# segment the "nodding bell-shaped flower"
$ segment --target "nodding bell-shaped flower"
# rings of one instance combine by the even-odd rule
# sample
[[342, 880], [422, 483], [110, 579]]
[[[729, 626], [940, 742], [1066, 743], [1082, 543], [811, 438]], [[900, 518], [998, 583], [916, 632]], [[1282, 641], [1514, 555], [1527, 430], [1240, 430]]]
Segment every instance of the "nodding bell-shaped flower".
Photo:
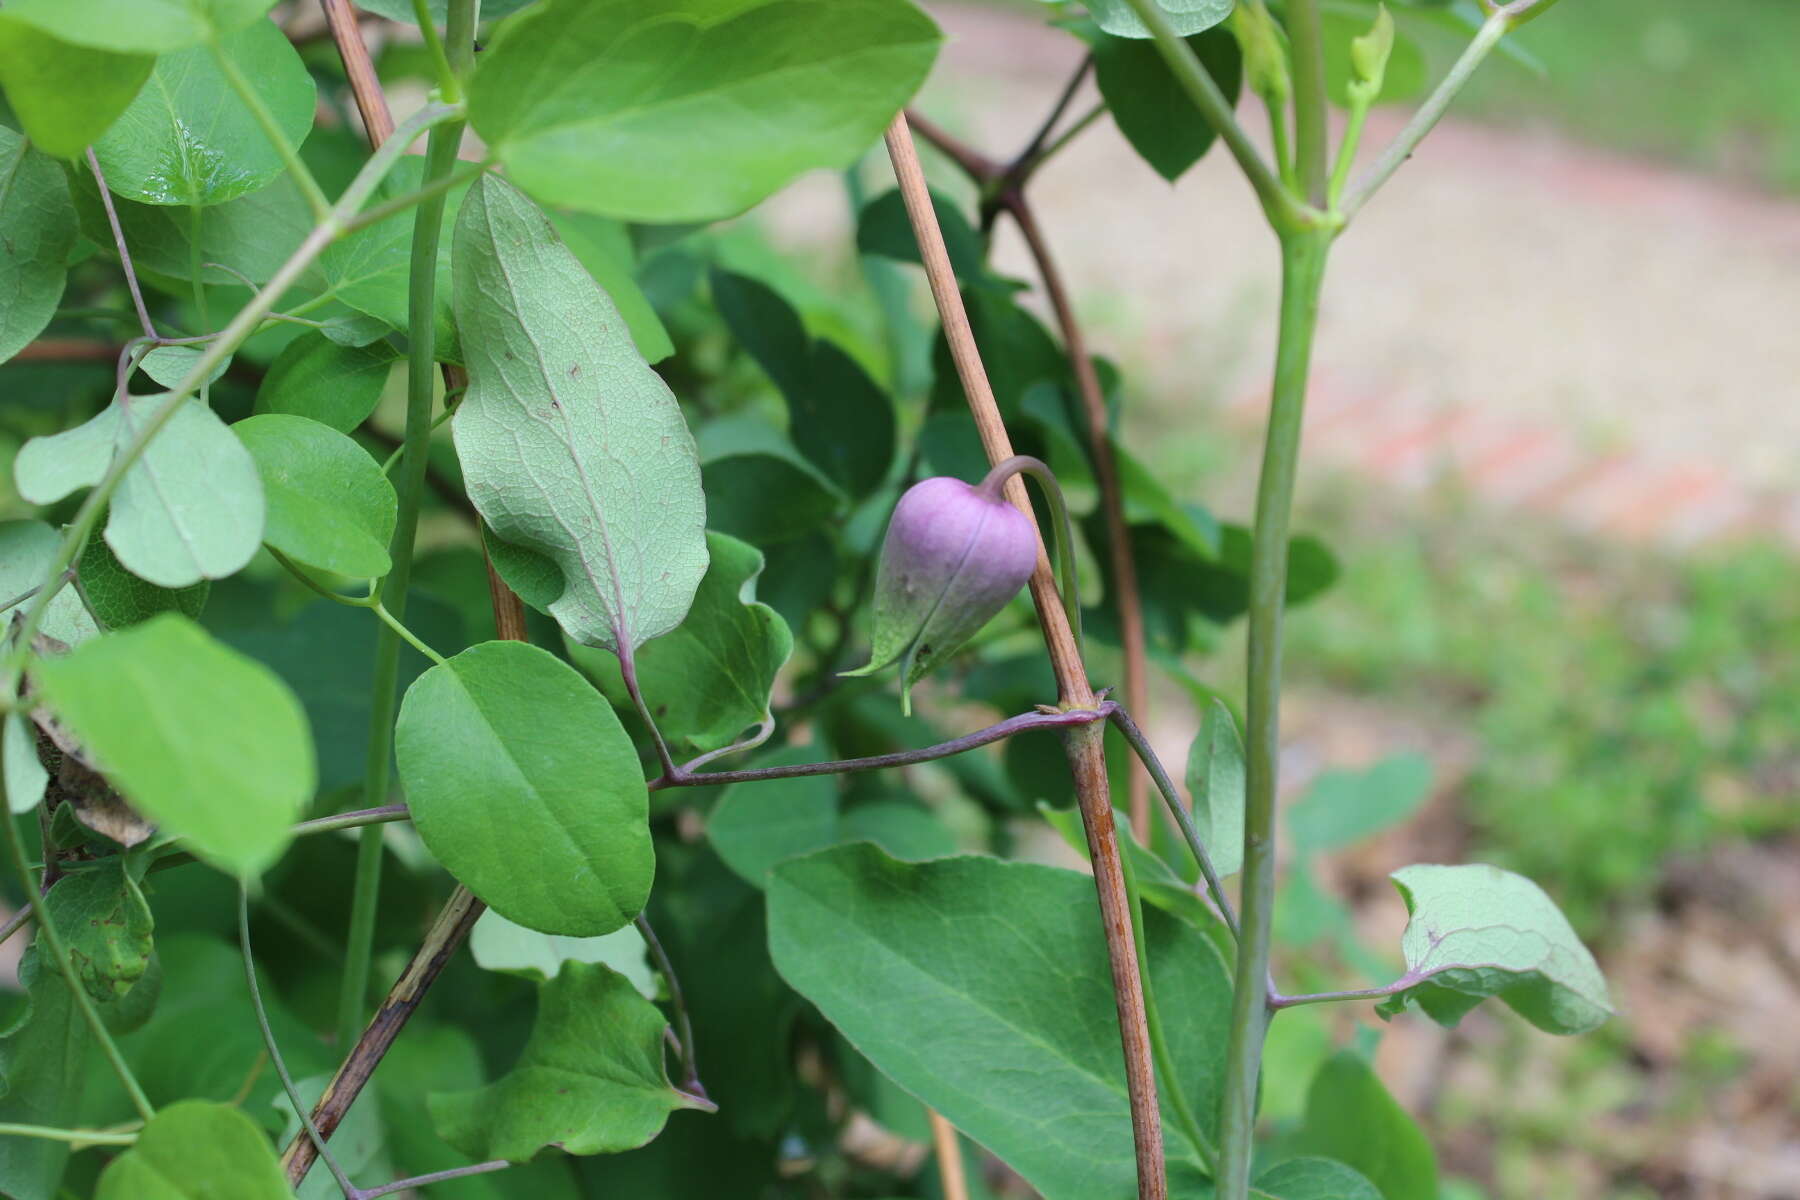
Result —
[[1003, 496], [1001, 488], [1007, 476], [997, 471], [977, 487], [951, 477], [929, 477], [908, 489], [894, 510], [881, 551], [875, 588], [871, 662], [848, 675], [869, 675], [899, 661], [903, 710], [910, 713], [910, 686], [958, 649], [1005, 607], [1030, 578], [1037, 562], [1038, 538], [1034, 523]]

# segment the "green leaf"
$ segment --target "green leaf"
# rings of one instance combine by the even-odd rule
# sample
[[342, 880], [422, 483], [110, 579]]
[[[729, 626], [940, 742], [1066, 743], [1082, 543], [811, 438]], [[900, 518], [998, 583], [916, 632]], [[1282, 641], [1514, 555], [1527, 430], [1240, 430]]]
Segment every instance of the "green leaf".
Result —
[[[1179, 85], [1154, 42], [1137, 38], [1101, 36], [1094, 41], [1095, 81], [1120, 132], [1143, 159], [1165, 179], [1173, 182], [1206, 153], [1218, 136]], [[1227, 30], [1213, 29], [1189, 38], [1187, 42], [1230, 103], [1235, 105], [1242, 83], [1242, 62], [1236, 38]]]
[[1286, 1161], [1259, 1175], [1253, 1186], [1253, 1195], [1278, 1200], [1398, 1200], [1398, 1196], [1386, 1196], [1361, 1174], [1342, 1163], [1319, 1157], [1303, 1157]]
[[[113, 197], [113, 206], [139, 275], [176, 295], [188, 294], [194, 253], [192, 237], [199, 232], [200, 279], [208, 285], [240, 286], [245, 279], [260, 285], [271, 279], [312, 228], [312, 217], [303, 196], [285, 173], [266, 187], [206, 209], [196, 231], [189, 209], [149, 204]], [[97, 186], [84, 167], [70, 172], [73, 195], [84, 235], [112, 255], [113, 235]]]
[[186, 842], [198, 856], [236, 875], [256, 874], [273, 862], [290, 839], [290, 827], [313, 794], [314, 762], [305, 718], [295, 696], [267, 669], [220, 644], [184, 617], [168, 613], [133, 629], [97, 637], [66, 656], [41, 661], [33, 675], [53, 710], [100, 762], [111, 781], [134, 807]]
[[[838, 842], [837, 779], [829, 775], [730, 784], [726, 787], [705, 823], [708, 840], [728, 866], [753, 887], [764, 888], [770, 870], [788, 859], [830, 846]], [[758, 766], [795, 765], [820, 759], [817, 748], [786, 747], [757, 761]]]
[[1497, 996], [1539, 1028], [1554, 1034], [1583, 1034], [1601, 1025], [1613, 1014], [1607, 988], [1596, 962], [1552, 900], [1531, 880], [1489, 865], [1413, 865], [1391, 874], [1412, 916], [1401, 939], [1408, 977], [1422, 981], [1382, 1003], [1378, 1011], [1387, 1017], [1414, 1003], [1439, 1023], [1453, 1026], [1484, 998]]
[[[411, 0], [358, 0], [357, 7], [398, 22], [416, 24], [416, 11]], [[497, 20], [527, 6], [534, 0], [483, 0], [479, 10], [480, 17], [484, 22]], [[433, 22], [442, 27], [446, 20], [448, 0], [426, 0]]]
[[8, 16], [28, 23], [69, 43], [124, 53], [166, 53], [197, 45], [216, 35], [231, 33], [255, 22], [272, 7], [274, 0], [14, 0], [6, 9]]
[[66, 281], [66, 261], [74, 245], [77, 231], [64, 172], [54, 160], [34, 149], [15, 132], [0, 125], [0, 225], [7, 233], [0, 245], [0, 295], [7, 299], [0, 307], [0, 363], [13, 357], [45, 328], [60, 301]]
[[[38, 948], [28, 948], [20, 966], [19, 983], [27, 992], [25, 1012], [11, 1028], [0, 1030], [0, 1079], [7, 1085], [0, 1097], [0, 1121], [63, 1128], [77, 1124], [85, 1084], [84, 1064], [92, 1037], [60, 972], [43, 962]], [[52, 1200], [70, 1154], [66, 1143], [11, 1136], [0, 1138], [0, 1193], [17, 1200]]]
[[780, 293], [759, 280], [716, 268], [710, 276], [715, 305], [741, 346], [752, 355], [782, 393], [787, 403], [789, 435], [793, 446], [836, 485], [855, 497], [865, 496], [884, 481], [894, 456], [895, 419], [891, 400], [854, 359], [832, 341], [810, 338], [798, 313]]
[[[1371, 11], [1361, 10], [1353, 12], [1325, 12], [1320, 15], [1327, 93], [1334, 105], [1348, 107], [1347, 85], [1351, 77], [1351, 41], [1368, 32], [1374, 15]], [[1425, 55], [1419, 43], [1403, 28], [1397, 31], [1383, 74], [1382, 87], [1374, 103], [1383, 104], [1407, 100], [1424, 92], [1431, 78]]]
[[[371, 720], [370, 665], [382, 626], [368, 612], [322, 599], [303, 606], [297, 613], [275, 612], [259, 615], [254, 626], [221, 631], [222, 640], [275, 670], [302, 700], [319, 754], [320, 792], [360, 783], [365, 775]], [[429, 645], [458, 650], [466, 644], [460, 620], [434, 597], [416, 593], [410, 597], [406, 615], [408, 626]], [[411, 647], [401, 647], [398, 686], [404, 689], [431, 664]]]
[[647, 963], [645, 940], [634, 925], [627, 925], [612, 933], [592, 938], [573, 938], [540, 933], [514, 923], [490, 908], [477, 921], [468, 938], [472, 956], [483, 969], [517, 976], [540, 983], [556, 978], [564, 962], [600, 963], [626, 977], [647, 999], [656, 997], [656, 977]]
[[677, 1090], [667, 1079], [663, 1054], [664, 1017], [622, 976], [601, 965], [569, 963], [541, 990], [537, 1020], [519, 1060], [505, 1077], [479, 1090], [432, 1095], [428, 1101], [433, 1120], [444, 1140], [473, 1157], [524, 1162], [548, 1145], [576, 1155], [619, 1152], [645, 1144], [661, 1130], [670, 1112], [683, 1108], [711, 1109], [709, 1102]]
[[[105, 536], [122, 564], [135, 575], [166, 587], [185, 587], [202, 579], [227, 577], [247, 563], [260, 543], [263, 521], [263, 499], [253, 460], [211, 411], [197, 400], [188, 399], [123, 478], [114, 495]], [[14, 479], [21, 497], [45, 506], [101, 481], [118, 448], [130, 441], [135, 422], [147, 419], [163, 401], [160, 396], [131, 397], [129, 409], [116, 402], [74, 430], [29, 441], [14, 460]]]
[[589, 213], [553, 212], [547, 214], [561, 239], [618, 308], [638, 350], [647, 362], [655, 363], [674, 354], [674, 347], [656, 310], [634, 278], [635, 254], [628, 229], [620, 222]]
[[[955, 857], [908, 866], [865, 844], [852, 844], [786, 862], [769, 877], [770, 946], [777, 968], [883, 1073], [1006, 1161], [1049, 1200], [1087, 1200], [1136, 1194], [1130, 1118], [1107, 960], [1091, 880], [1080, 873], [980, 857]], [[1163, 1017], [1178, 1076], [1198, 1114], [1217, 1112], [1231, 989], [1221, 957], [1201, 933], [1152, 909], [1145, 928], [1157, 991], [1181, 1002], [1163, 1004]], [[1199, 1187], [1199, 1164], [1169, 1122], [1172, 1193]], [[930, 1036], [920, 1036], [916, 1015], [930, 1013]]]
[[637, 353], [613, 304], [556, 236], [541, 211], [509, 184], [489, 175], [472, 187], [458, 220], [455, 237], [455, 306], [470, 374], [469, 387], [452, 423], [469, 496], [499, 537], [551, 557], [562, 570], [566, 589], [549, 610], [573, 640], [630, 656], [643, 642], [673, 629], [683, 620], [706, 568], [705, 505], [697, 454], [673, 395]]
[[1231, 712], [1216, 697], [1207, 709], [1189, 753], [1185, 780], [1192, 798], [1194, 824], [1218, 874], [1223, 877], [1237, 873], [1242, 867], [1246, 775], [1243, 745]]
[[[865, 204], [858, 214], [856, 242], [859, 252], [922, 265], [922, 256], [899, 190], [895, 187]], [[966, 284], [986, 277], [985, 248], [981, 237], [955, 202], [933, 188], [930, 195], [954, 274]]]
[[308, 332], [294, 339], [279, 353], [262, 382], [256, 396], [256, 411], [310, 418], [342, 433], [351, 433], [375, 410], [397, 357], [389, 345], [379, 341], [361, 346], [339, 345], [322, 332]]
[[1286, 819], [1296, 850], [1305, 853], [1326, 852], [1343, 848], [1410, 818], [1430, 794], [1432, 771], [1430, 760], [1419, 754], [1402, 754], [1389, 757], [1363, 770], [1335, 769], [1322, 772], [1298, 801], [1287, 810]]
[[[45, 583], [62, 540], [61, 533], [40, 521], [0, 522], [0, 600], [8, 600]], [[44, 635], [70, 646], [76, 645], [98, 634], [99, 630], [74, 587], [64, 587], [50, 602], [40, 627]], [[11, 610], [0, 615], [0, 621], [11, 622]]]
[[[163, 964], [164, 986], [154, 1012], [142, 1029], [120, 1040], [120, 1048], [154, 1105], [198, 1098], [240, 1104], [251, 1111], [264, 1112], [282, 1086], [268, 1066], [263, 1042], [252, 1012], [239, 948], [213, 937], [194, 933], [178, 933], [159, 938], [158, 957]], [[287, 1011], [266, 976], [261, 983], [272, 1028], [291, 1070], [303, 1077], [332, 1069], [337, 1060], [310, 1029]], [[199, 894], [222, 900], [233, 895], [236, 888], [208, 872], [183, 875], [181, 887], [208, 879], [223, 886]], [[176, 886], [173, 875], [159, 886], [158, 906], [167, 914]], [[113, 1112], [100, 1120], [123, 1120], [131, 1109], [117, 1101]]]
[[[417, 209], [408, 209], [335, 242], [321, 254], [312, 276], [316, 285], [353, 309], [378, 320], [392, 330], [408, 329], [412, 233]], [[439, 238], [435, 295], [436, 351], [439, 360], [461, 361], [459, 331], [452, 317], [452, 237]], [[423, 181], [424, 159], [414, 155], [403, 157], [379, 185], [372, 204], [417, 192]], [[454, 229], [469, 185], [458, 185], [445, 194], [444, 229]]]
[[714, 419], [699, 430], [698, 447], [711, 527], [762, 547], [804, 536], [835, 520], [842, 513], [844, 495], [818, 468], [800, 455], [788, 439], [758, 416], [747, 412]]
[[[382, 1120], [379, 1095], [373, 1087], [366, 1087], [332, 1133], [330, 1146], [339, 1165], [350, 1179], [392, 1179], [393, 1172], [384, 1152], [387, 1134]], [[295, 1192], [299, 1200], [343, 1200], [342, 1191], [324, 1164], [315, 1162]], [[285, 1090], [272, 1097], [271, 1106], [282, 1116], [284, 1124], [276, 1141], [282, 1146], [303, 1135], [301, 1123]], [[309, 1112], [315, 1107], [332, 1079], [328, 1073], [296, 1080], [296, 1089]]]
[[238, 1107], [190, 1099], [162, 1108], [139, 1135], [137, 1141], [106, 1168], [100, 1179], [94, 1200], [283, 1200], [293, 1198], [273, 1150], [262, 1131]]
[[119, 1000], [145, 977], [153, 947], [154, 921], [149, 906], [121, 855], [87, 868], [76, 870], [61, 878], [47, 895], [52, 914], [66, 942], [70, 960], [86, 992], [98, 1003], [107, 1004]]
[[70, 44], [14, 17], [13, 7], [0, 14], [0, 86], [31, 143], [48, 153], [66, 159], [80, 158], [87, 146], [100, 137], [131, 102], [154, 67], [155, 57], [147, 54], [118, 53]]
[[388, 546], [396, 521], [396, 493], [379, 465], [349, 437], [319, 422], [300, 416], [268, 414], [248, 418], [231, 427], [256, 462], [269, 508], [264, 541], [299, 563], [348, 577], [373, 579], [385, 576], [390, 568]]
[[1338, 1160], [1366, 1178], [1378, 1200], [1438, 1200], [1438, 1177], [1434, 1151], [1424, 1133], [1388, 1092], [1365, 1059], [1350, 1051], [1340, 1051], [1321, 1065], [1309, 1090], [1304, 1123], [1294, 1145], [1302, 1153]]
[[[636, 656], [638, 684], [665, 738], [687, 758], [732, 745], [754, 728], [758, 741], [774, 728], [769, 704], [776, 676], [791, 654], [794, 642], [785, 622], [772, 608], [754, 599], [764, 557], [755, 548], [722, 534], [707, 534], [710, 563], [685, 620], [676, 629], [643, 645]], [[574, 645], [570, 656], [597, 681], [614, 704], [630, 704], [616, 658], [607, 652]]]
[[30, 813], [44, 797], [49, 775], [39, 759], [35, 732], [27, 726], [26, 718], [15, 711], [0, 718], [0, 769], [3, 773], [8, 811], [17, 814]]
[[[218, 204], [267, 186], [283, 170], [283, 162], [264, 131], [231, 88], [209, 48], [199, 46], [163, 55], [138, 95], [93, 147], [111, 192], [148, 204], [199, 206]], [[311, 129], [316, 96], [313, 81], [293, 46], [272, 22], [260, 20], [221, 38], [222, 47], [256, 89], [290, 143], [297, 146]]]
[[[209, 407], [189, 397], [157, 435], [115, 490], [104, 536], [122, 566], [139, 577], [164, 588], [185, 588], [202, 580], [227, 578], [249, 563], [264, 534], [265, 500], [255, 461]], [[117, 448], [122, 448], [165, 399], [159, 396], [132, 398], [125, 410], [116, 405]]]
[[856, 498], [866, 497], [886, 479], [895, 454], [895, 417], [890, 397], [851, 356], [833, 342], [821, 339], [812, 344], [809, 385], [803, 393], [788, 396], [791, 436], [797, 448], [847, 493]]
[[[428, 1093], [479, 1088], [484, 1079], [480, 1048], [463, 1029], [447, 1025], [431, 1025], [416, 1017], [383, 1059], [374, 1078], [397, 1174], [411, 1176], [466, 1166], [475, 1161], [444, 1143], [433, 1129], [427, 1105]], [[496, 1174], [472, 1176], [432, 1185], [435, 1200], [580, 1200], [564, 1157], [547, 1156]]]
[[[204, 355], [200, 348], [189, 346], [162, 346], [151, 350], [139, 363], [139, 369], [164, 388], [173, 389], [181, 384]], [[200, 384], [204, 387], [221, 377], [229, 365], [229, 359], [221, 359]]]
[[941, 37], [933, 22], [904, 0], [548, 0], [503, 26], [469, 85], [470, 122], [506, 164], [510, 178], [543, 201], [627, 219], [666, 223], [715, 219], [740, 213], [809, 168], [843, 166], [863, 152], [924, 80]]
[[838, 827], [838, 841], [867, 841], [878, 845], [894, 857], [909, 861], [917, 861], [954, 855], [959, 848], [955, 834], [932, 810], [919, 803], [898, 799], [864, 801], [840, 813]]
[[610, 706], [575, 670], [542, 649], [518, 642], [485, 642], [420, 675], [405, 695], [395, 732], [395, 750], [415, 827], [435, 856], [471, 891], [510, 920], [540, 932], [583, 937], [606, 934], [629, 923], [645, 904], [655, 866], [647, 821], [648, 797], [636, 751]]
[[810, 373], [811, 339], [797, 310], [779, 292], [761, 280], [716, 267], [709, 274], [709, 288], [716, 309], [741, 347], [752, 357], [783, 393], [804, 389]]
[[[1232, 6], [1231, 0], [1152, 0], [1163, 12], [1176, 33], [1184, 37], [1195, 34], [1219, 24], [1229, 16]], [[1117, 37], [1147, 39], [1152, 36], [1127, 0], [1088, 0], [1089, 11], [1104, 32]]]

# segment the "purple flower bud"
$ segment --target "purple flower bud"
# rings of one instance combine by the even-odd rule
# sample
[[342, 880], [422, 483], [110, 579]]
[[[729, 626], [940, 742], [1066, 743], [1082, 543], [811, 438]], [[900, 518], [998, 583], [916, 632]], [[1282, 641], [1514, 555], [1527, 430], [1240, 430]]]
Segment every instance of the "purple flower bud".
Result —
[[965, 643], [1015, 596], [1037, 566], [1038, 542], [1034, 524], [1007, 500], [952, 477], [935, 477], [921, 481], [901, 496], [884, 539], [876, 582], [870, 664], [850, 674], [867, 675], [900, 661], [903, 709], [910, 712], [910, 686]]

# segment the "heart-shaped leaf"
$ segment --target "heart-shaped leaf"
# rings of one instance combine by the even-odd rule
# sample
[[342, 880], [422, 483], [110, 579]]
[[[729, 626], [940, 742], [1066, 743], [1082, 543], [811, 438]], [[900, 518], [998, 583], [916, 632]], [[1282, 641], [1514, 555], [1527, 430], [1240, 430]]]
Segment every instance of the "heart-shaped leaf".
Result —
[[1484, 999], [1497, 996], [1539, 1028], [1555, 1034], [1580, 1034], [1600, 1026], [1613, 1012], [1600, 968], [1553, 901], [1532, 880], [1487, 864], [1455, 865], [1412, 865], [1391, 874], [1412, 915], [1401, 941], [1408, 978], [1419, 982], [1383, 1002], [1379, 1010], [1385, 1017], [1415, 1003], [1438, 1023], [1452, 1026]]
[[395, 751], [415, 826], [431, 852], [472, 892], [514, 922], [543, 933], [584, 937], [603, 935], [628, 924], [645, 905], [655, 865], [647, 821], [648, 795], [635, 749], [608, 703], [571, 667], [542, 649], [518, 642], [484, 642], [421, 674], [405, 695], [395, 732]]
[[620, 1152], [646, 1144], [661, 1130], [670, 1112], [684, 1107], [711, 1111], [711, 1103], [675, 1089], [666, 1075], [663, 1045], [667, 1020], [624, 977], [602, 965], [570, 962], [540, 990], [537, 1020], [520, 1059], [506, 1076], [482, 1089], [429, 1096], [431, 1115], [443, 1140], [475, 1158], [523, 1162], [550, 1144], [574, 1155]]
[[705, 511], [697, 453], [674, 397], [637, 352], [613, 304], [556, 236], [544, 214], [512, 186], [489, 175], [471, 188], [458, 219], [455, 237], [455, 307], [471, 381], [452, 423], [469, 495], [497, 536], [553, 559], [564, 575], [564, 591], [548, 609], [574, 641], [630, 656], [644, 641], [674, 629], [684, 618], [706, 568]]
[[[763, 556], [755, 548], [722, 534], [707, 534], [710, 563], [685, 620], [676, 629], [643, 645], [635, 656], [639, 687], [667, 741], [686, 755], [699, 755], [731, 745], [750, 734], [763, 738], [774, 728], [769, 703], [776, 676], [792, 652], [793, 638], [785, 622], [772, 608], [755, 600], [757, 580], [763, 569]], [[630, 703], [616, 657], [603, 651], [577, 646], [571, 648], [575, 661], [593, 676], [616, 705]]]

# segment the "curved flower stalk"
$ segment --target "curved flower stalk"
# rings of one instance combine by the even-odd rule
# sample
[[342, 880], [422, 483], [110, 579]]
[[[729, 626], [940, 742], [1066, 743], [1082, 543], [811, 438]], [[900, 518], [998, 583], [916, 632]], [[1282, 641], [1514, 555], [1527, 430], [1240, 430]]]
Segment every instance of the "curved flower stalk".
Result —
[[1023, 589], [1037, 564], [1038, 540], [1033, 521], [1004, 497], [1003, 488], [1013, 474], [1030, 473], [1042, 484], [1052, 506], [1064, 602], [1079, 637], [1079, 607], [1067, 514], [1053, 474], [1038, 459], [1018, 455], [999, 464], [976, 486], [951, 477], [931, 477], [909, 488], [895, 508], [882, 548], [875, 589], [871, 660], [848, 676], [870, 675], [899, 662], [903, 711], [910, 713], [910, 687], [963, 645]]

